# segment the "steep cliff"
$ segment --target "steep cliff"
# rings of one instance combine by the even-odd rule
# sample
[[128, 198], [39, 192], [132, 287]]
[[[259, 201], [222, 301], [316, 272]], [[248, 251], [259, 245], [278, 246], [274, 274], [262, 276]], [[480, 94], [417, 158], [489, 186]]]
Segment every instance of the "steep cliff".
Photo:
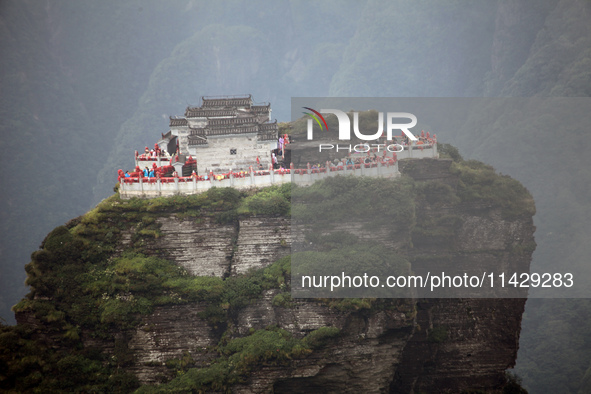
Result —
[[[238, 393], [295, 392], [453, 392], [476, 390], [499, 393], [507, 385], [505, 370], [514, 365], [525, 299], [292, 299], [290, 295], [290, 246], [293, 241], [290, 223], [290, 185], [246, 193], [231, 189], [212, 189], [204, 195], [147, 200], [120, 200], [116, 195], [100, 203], [94, 210], [51, 232], [26, 267], [31, 293], [15, 307], [17, 327], [1, 327], [0, 336], [0, 387], [28, 391], [128, 391], [153, 392], [230, 391]], [[408, 226], [398, 232], [396, 243], [384, 236], [381, 243], [395, 249], [417, 269], [427, 256], [471, 265], [497, 257], [500, 264], [527, 271], [533, 248], [533, 202], [525, 189], [514, 180], [496, 175], [490, 167], [456, 158], [401, 163], [401, 171], [409, 176], [401, 180], [372, 180], [366, 182], [403, 182], [410, 213]]]

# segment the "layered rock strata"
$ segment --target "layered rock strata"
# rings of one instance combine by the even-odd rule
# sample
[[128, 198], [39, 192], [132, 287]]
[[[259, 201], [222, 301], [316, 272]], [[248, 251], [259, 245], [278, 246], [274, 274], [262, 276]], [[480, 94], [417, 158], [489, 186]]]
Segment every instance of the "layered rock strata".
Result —
[[[236, 337], [248, 335], [251, 331], [273, 326], [285, 329], [298, 339], [320, 327], [337, 327], [342, 335], [310, 355], [278, 365], [265, 365], [253, 371], [246, 382], [233, 386], [236, 393], [363, 392], [458, 392], [464, 390], [496, 391], [503, 389], [505, 369], [514, 366], [525, 299], [438, 299], [398, 300], [395, 307], [384, 310], [370, 309], [342, 311], [331, 307], [324, 301], [302, 299], [283, 304], [273, 303], [280, 289], [265, 290], [258, 300], [232, 314], [223, 327], [214, 326], [202, 316], [208, 305], [204, 302], [181, 305], [159, 306], [134, 329], [114, 336], [127, 338], [126, 345], [132, 357], [128, 369], [144, 383], [152, 384], [172, 378], [171, 371], [165, 367], [167, 361], [189, 355], [196, 367], [206, 367], [217, 356], [214, 349], [225, 331]], [[380, 238], [389, 248], [402, 249], [416, 272], [421, 272], [421, 264], [428, 259], [440, 259], [442, 263], [470, 267], [494, 264], [517, 271], [528, 271], [532, 251], [521, 246], [534, 244], [532, 217], [505, 218], [494, 205], [482, 204], [456, 205], [427, 198], [417, 202], [417, 224], [415, 230], [395, 241], [384, 232]], [[171, 213], [158, 216], [159, 236], [144, 240], [143, 250], [147, 253], [168, 259], [183, 267], [192, 275], [226, 277], [239, 275], [267, 266], [290, 253], [292, 239], [290, 219], [286, 217], [251, 216], [220, 224], [210, 217], [190, 218]], [[451, 160], [426, 159], [399, 163], [401, 171], [419, 181], [436, 181], [455, 189], [458, 179], [450, 169]], [[417, 231], [421, 224], [437, 222], [444, 215], [455, 218], [445, 231]], [[84, 344], [112, 352], [115, 345], [112, 341], [97, 341], [82, 332]], [[42, 325], [26, 312], [16, 315], [19, 323], [43, 329]], [[127, 229], [121, 233], [119, 251], [130, 245], [134, 229]], [[353, 230], [361, 223], [350, 223]]]

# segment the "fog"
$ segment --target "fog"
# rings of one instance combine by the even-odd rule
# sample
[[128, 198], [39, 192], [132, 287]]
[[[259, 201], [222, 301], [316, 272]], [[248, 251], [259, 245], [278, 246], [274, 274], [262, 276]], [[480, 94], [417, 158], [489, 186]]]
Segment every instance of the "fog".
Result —
[[[168, 127], [168, 116], [183, 114], [186, 106], [199, 104], [201, 96], [251, 94], [256, 102], [271, 102], [274, 117], [280, 122], [290, 121], [290, 97], [326, 96], [407, 97], [589, 97], [591, 93], [591, 3], [582, 0], [434, 1], [276, 1], [118, 0], [8, 0], [0, 2], [0, 106], [2, 201], [0, 251], [0, 318], [11, 325], [15, 322], [10, 307], [26, 294], [24, 266], [50, 229], [80, 215], [114, 192], [117, 168], [131, 168], [134, 150], [151, 145]], [[479, 159], [520, 180], [536, 199], [537, 247], [531, 269], [550, 269], [566, 262], [574, 267], [586, 267], [589, 257], [591, 161], [587, 152], [589, 127], [575, 122], [574, 126], [549, 132], [532, 128], [522, 145], [512, 144], [514, 130], [500, 127], [493, 136], [476, 125], [438, 133], [440, 141], [454, 143], [465, 158]], [[591, 359], [591, 304], [586, 300], [530, 300], [526, 305], [517, 370], [530, 392], [577, 392]]]

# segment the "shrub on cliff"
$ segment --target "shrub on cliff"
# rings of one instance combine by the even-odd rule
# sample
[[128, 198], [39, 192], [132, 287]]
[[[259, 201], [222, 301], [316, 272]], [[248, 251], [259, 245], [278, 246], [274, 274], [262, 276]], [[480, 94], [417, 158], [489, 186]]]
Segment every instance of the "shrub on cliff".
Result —
[[457, 193], [463, 202], [473, 202], [480, 201], [493, 204], [501, 207], [504, 216], [510, 218], [524, 215], [531, 216], [535, 215], [535, 207], [533, 198], [526, 188], [518, 181], [506, 175], [500, 175], [496, 173], [493, 167], [474, 160], [454, 162], [452, 166], [452, 172], [459, 176], [459, 180]]
[[272, 186], [261, 190], [252, 195], [245, 198], [238, 209], [238, 213], [243, 214], [283, 215], [289, 215], [291, 202], [291, 184], [284, 184], [277, 186]]

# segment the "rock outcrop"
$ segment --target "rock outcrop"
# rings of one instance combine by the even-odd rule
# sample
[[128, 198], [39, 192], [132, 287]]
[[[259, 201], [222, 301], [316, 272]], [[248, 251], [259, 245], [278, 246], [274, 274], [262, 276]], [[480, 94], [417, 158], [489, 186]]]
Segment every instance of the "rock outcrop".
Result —
[[[338, 328], [340, 335], [331, 338], [308, 354], [286, 358], [274, 363], [262, 362], [240, 381], [232, 383], [231, 389], [237, 393], [364, 392], [458, 392], [464, 390], [499, 391], [506, 384], [505, 371], [515, 363], [525, 298], [507, 299], [406, 299], [385, 301], [380, 307], [340, 308], [330, 300], [290, 299], [284, 289], [289, 283], [263, 290], [258, 298], [239, 308], [226, 307], [227, 317], [217, 322], [208, 317], [210, 304], [207, 300], [156, 306], [151, 314], [141, 316], [139, 324], [108, 337], [94, 340], [92, 332], [81, 330], [82, 342], [111, 355], [122, 340], [130, 360], [123, 367], [145, 384], [164, 382], [174, 377], [173, 363], [185, 359], [194, 368], [208, 368], [219, 355], [215, 349], [221, 341], [243, 337], [271, 326], [286, 331], [295, 339], [302, 339], [315, 330], [327, 327]], [[213, 217], [192, 217], [174, 212], [158, 213], [153, 223], [157, 230], [156, 236], [141, 238], [142, 253], [172, 261], [185, 269], [189, 274], [217, 278], [232, 278], [265, 267], [290, 254], [292, 237], [289, 217], [261, 215], [240, 216], [231, 220], [217, 220]], [[399, 242], [383, 237], [384, 244], [391, 248], [401, 248], [413, 264], [413, 270], [420, 272], [422, 259], [437, 257], [446, 262], [469, 266], [497, 261], [504, 268], [527, 272], [533, 249], [522, 246], [534, 245], [532, 215], [518, 215], [508, 218], [494, 202], [463, 204], [428, 195], [417, 199], [416, 227]], [[457, 188], [459, 176], [451, 167], [451, 160], [425, 160], [401, 163], [401, 171], [418, 181], [439, 182], [450, 190]], [[121, 230], [113, 254], [119, 255], [132, 246], [137, 248], [138, 226], [127, 226]], [[44, 324], [23, 309], [17, 315], [18, 322], [42, 333]], [[426, 223], [437, 223], [439, 231], [420, 231]], [[444, 214], [455, 219], [451, 223], [438, 221]]]

